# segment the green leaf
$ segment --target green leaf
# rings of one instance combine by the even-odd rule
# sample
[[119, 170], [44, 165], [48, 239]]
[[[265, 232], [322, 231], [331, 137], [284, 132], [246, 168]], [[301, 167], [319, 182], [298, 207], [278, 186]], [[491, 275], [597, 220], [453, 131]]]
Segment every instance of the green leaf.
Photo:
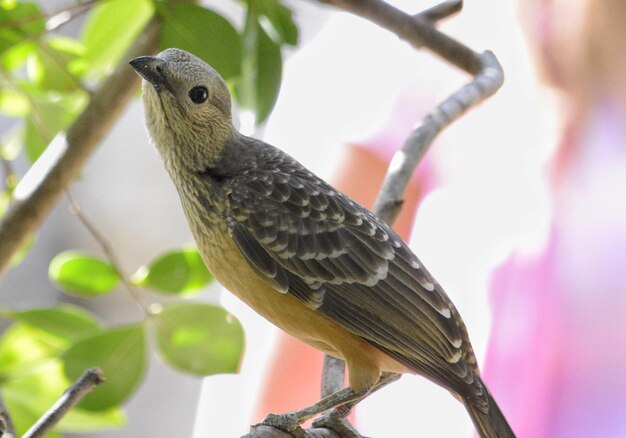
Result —
[[120, 428], [126, 425], [127, 421], [126, 416], [121, 408], [115, 407], [104, 410], [93, 411], [77, 408], [72, 409], [69, 413], [64, 416], [57, 427], [60, 432], [72, 433], [91, 432], [100, 431], [115, 428]]
[[0, 192], [0, 217], [4, 216], [4, 215], [8, 209], [10, 202], [10, 195], [6, 192]]
[[88, 76], [98, 77], [112, 70], [138, 35], [154, 14], [154, 6], [151, 0], [110, 0], [105, 2], [98, 2], [86, 22], [81, 37], [85, 50], [84, 60], [88, 66]]
[[14, 45], [22, 42], [29, 37], [36, 37], [45, 31], [45, 17], [39, 8], [35, 3], [24, 2], [12, 3], [0, 3], [0, 54]]
[[70, 125], [86, 105], [88, 101], [88, 95], [82, 91], [61, 94], [54, 92], [42, 93], [35, 88], [23, 85], [22, 89], [30, 95], [33, 106], [25, 124], [24, 133], [24, 144], [27, 156], [33, 162], [37, 159], [59, 132]]
[[10, 267], [14, 267], [20, 264], [26, 257], [29, 253], [36, 239], [36, 234], [27, 237], [26, 240], [17, 250], [12, 256], [10, 262]]
[[40, 45], [29, 59], [28, 66], [28, 70], [29, 76], [36, 85], [42, 89], [67, 92], [82, 88], [79, 77], [84, 71], [84, 63], [80, 63], [84, 48], [80, 42], [66, 37], [53, 37], [42, 41], [41, 40]]
[[[20, 436], [39, 419], [41, 415], [51, 407], [61, 395], [71, 384], [64, 374], [62, 361], [57, 358], [50, 358], [14, 376], [4, 382], [2, 388], [2, 395], [17, 431], [17, 435]], [[112, 408], [107, 410], [95, 412], [74, 408], [66, 414], [59, 424], [57, 430], [67, 432], [85, 432], [116, 428], [125, 425], [125, 417], [120, 408]], [[53, 436], [59, 436], [57, 432], [52, 434], [46, 434], [46, 438]]]
[[30, 107], [27, 97], [22, 93], [14, 90], [6, 89], [0, 89], [0, 111], [6, 115], [12, 117], [22, 117], [28, 114]]
[[23, 323], [17, 322], [4, 331], [0, 340], [0, 377], [0, 381], [6, 380], [6, 376], [17, 373], [20, 374], [29, 368], [39, 363], [44, 360], [57, 355], [61, 353], [66, 347], [65, 343], [59, 342], [58, 338], [36, 328]]
[[7, 316], [44, 331], [62, 340], [67, 341], [67, 346], [76, 341], [87, 336], [93, 335], [101, 331], [102, 327], [94, 315], [75, 305], [65, 304], [58, 307], [48, 308], [31, 309], [23, 311], [8, 311], [2, 312]]
[[112, 329], [81, 340], [68, 349], [62, 357], [64, 364], [65, 373], [70, 380], [74, 381], [88, 368], [99, 367], [103, 372], [107, 381], [95, 389], [80, 402], [79, 407], [89, 410], [99, 410], [108, 409], [122, 403], [133, 393], [140, 382], [145, 371], [146, 359], [146, 347], [143, 325], [132, 325], [124, 327]]
[[[70, 384], [62, 372], [62, 364], [58, 358], [51, 358], [41, 362], [36, 366], [17, 373], [9, 379], [3, 382], [2, 389], [2, 396], [16, 431], [16, 436], [22, 436], [41, 416], [45, 411], [51, 407], [63, 392]], [[52, 432], [45, 437], [59, 437], [59, 433]]]
[[239, 368], [244, 347], [244, 336], [241, 324], [234, 316], [222, 308], [213, 305], [193, 303], [178, 302], [169, 304], [151, 318], [156, 330], [157, 347], [164, 360], [176, 368], [184, 372], [195, 375], [202, 376], [224, 373], [236, 373]]
[[37, 48], [37, 44], [33, 41], [24, 41], [13, 46], [0, 55], [0, 66], [8, 72], [12, 72], [24, 66], [28, 58]]
[[168, 252], [162, 255], [158, 258], [147, 265], [142, 267], [132, 276], [132, 280], [135, 284], [169, 294], [181, 294], [188, 295], [198, 292], [213, 280], [212, 274], [208, 271], [200, 255], [195, 247], [188, 247], [180, 250]]
[[298, 28], [293, 20], [291, 10], [284, 6], [277, 0], [254, 0], [255, 4], [259, 11], [259, 22], [266, 32], [276, 43], [283, 44], [296, 45], [298, 41]]
[[257, 96], [256, 111], [256, 116], [257, 124], [264, 122], [274, 108], [279, 93], [282, 75], [282, 58], [279, 46], [271, 40], [262, 29], [259, 34], [256, 82], [256, 92]]
[[249, 8], [244, 31], [244, 43], [245, 47], [242, 68], [242, 76], [236, 90], [238, 100], [244, 108], [254, 111], [256, 124], [260, 124], [265, 121], [273, 109], [278, 97], [282, 74], [282, 58], [280, 48], [267, 34], [258, 22], [258, 12], [255, 7], [255, 3], [251, 3]]
[[240, 74], [241, 68], [241, 43], [239, 35], [233, 26], [222, 16], [208, 9], [189, 3], [165, 3], [157, 10], [163, 18], [163, 26], [161, 34], [160, 47], [164, 49], [172, 47], [178, 48], [191, 52], [211, 65], [227, 80]]
[[105, 294], [116, 288], [120, 280], [118, 273], [109, 263], [98, 258], [75, 251], [66, 251], [58, 255], [51, 261], [49, 269], [49, 277], [55, 284], [68, 293], [88, 297]]
[[14, 160], [18, 156], [22, 149], [23, 141], [23, 129], [10, 129], [8, 133], [2, 138], [0, 145], [0, 158], [7, 160]]

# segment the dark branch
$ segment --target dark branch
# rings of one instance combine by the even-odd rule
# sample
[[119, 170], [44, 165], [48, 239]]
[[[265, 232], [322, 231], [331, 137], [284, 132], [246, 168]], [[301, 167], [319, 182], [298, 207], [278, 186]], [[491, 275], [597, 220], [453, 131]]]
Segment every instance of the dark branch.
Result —
[[325, 354], [322, 377], [321, 396], [323, 398], [342, 389], [345, 378], [345, 363], [341, 360]]
[[463, 4], [463, 0], [448, 0], [443, 2], [425, 10], [416, 15], [417, 18], [421, 17], [429, 21], [434, 23], [449, 17], [454, 14], [461, 11]]
[[[262, 425], [255, 425], [250, 427], [250, 432], [241, 438], [294, 438], [294, 436], [288, 433], [272, 427], [260, 424]], [[326, 428], [311, 428], [306, 430], [305, 435], [301, 437], [295, 437], [298, 438], [342, 438], [338, 433]]]
[[72, 211], [101, 248], [110, 264], [117, 273], [124, 288], [129, 293], [133, 300], [146, 315], [151, 315], [150, 304], [144, 298], [139, 290], [129, 280], [128, 276], [122, 267], [112, 246], [105, 236], [87, 216], [82, 210], [77, 201], [70, 190], [66, 192], [70, 205]]
[[99, 369], [94, 368], [86, 371], [71, 387], [67, 389], [54, 405], [24, 434], [22, 438], [39, 438], [43, 437], [86, 395], [94, 389], [98, 385], [104, 382], [104, 377]]
[[319, 0], [320, 2], [333, 5], [341, 9], [362, 17], [395, 34], [416, 48], [426, 48], [443, 59], [472, 75], [478, 74], [482, 69], [482, 62], [480, 54], [436, 29], [430, 20], [419, 15], [413, 16], [402, 11], [380, 0]]
[[503, 72], [495, 56], [490, 52], [486, 52], [480, 56], [484, 66], [479, 74], [475, 76], [473, 80], [443, 101], [419, 123], [417, 127], [409, 136], [402, 147], [393, 157], [386, 176], [373, 209], [378, 216], [388, 221], [396, 216], [402, 203], [403, 194], [416, 167], [437, 135], [445, 128], [461, 116], [470, 108], [476, 105], [496, 92], [502, 84], [503, 78]]
[[3, 399], [0, 396], [0, 437], [5, 438], [13, 438], [16, 436], [14, 427], [10, 416]]

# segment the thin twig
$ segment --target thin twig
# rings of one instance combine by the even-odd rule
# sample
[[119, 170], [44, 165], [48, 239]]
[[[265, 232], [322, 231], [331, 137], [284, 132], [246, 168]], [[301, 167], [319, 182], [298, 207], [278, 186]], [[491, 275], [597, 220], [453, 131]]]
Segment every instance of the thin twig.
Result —
[[423, 11], [417, 14], [415, 17], [421, 17], [433, 23], [444, 19], [449, 17], [454, 14], [461, 11], [463, 6], [463, 0], [447, 0]]
[[5, 438], [15, 438], [15, 431], [13, 423], [10, 416], [3, 399], [0, 394], [0, 437]]
[[4, 175], [3, 181], [4, 191], [10, 194], [14, 190], [17, 183], [17, 177], [14, 169], [12, 165], [11, 161], [3, 157], [0, 157], [0, 163], [1, 163]]
[[101, 370], [95, 368], [86, 370], [79, 379], [67, 389], [52, 407], [24, 434], [22, 438], [42, 438], [86, 395], [94, 389], [98, 385], [104, 382], [104, 377]]
[[15, 201], [10, 209], [0, 222], [0, 275], [5, 271], [13, 255], [40, 225], [55, 205], [59, 198], [113, 124], [131, 99], [135, 96], [135, 91], [139, 83], [138, 76], [129, 72], [126, 60], [137, 56], [153, 53], [157, 48], [159, 25], [156, 20], [152, 20], [112, 74], [103, 82], [85, 109], [68, 129], [65, 144], [66, 148], [57, 160], [46, 168], [40, 183], [23, 199]]
[[66, 192], [72, 212], [79, 220], [102, 249], [110, 264], [117, 273], [123, 286], [133, 299], [146, 315], [150, 315], [150, 304], [145, 300], [143, 296], [137, 288], [131, 284], [111, 245], [104, 235], [98, 229], [95, 225], [84, 213], [75, 198], [72, 194], [70, 188]]
[[373, 210], [378, 216], [386, 220], [396, 215], [406, 187], [415, 169], [436, 136], [445, 128], [460, 117], [469, 109], [495, 93], [501, 85], [503, 80], [502, 70], [495, 56], [490, 52], [485, 52], [482, 56], [484, 69], [466, 85], [448, 97], [423, 119], [409, 136], [400, 150], [394, 154]]
[[[13, 30], [26, 25], [32, 24], [40, 20], [46, 19], [46, 31], [54, 30], [60, 26], [58, 25], [49, 27], [49, 22], [61, 22], [60, 25], [64, 24], [90, 9], [95, 3], [102, 1], [103, 0], [87, 0], [83, 2], [79, 2], [68, 7], [58, 10], [50, 14], [45, 15], [39, 12], [34, 14], [22, 17], [3, 23], [3, 29], [9, 29]], [[69, 18], [66, 17], [69, 13]]]
[[359, 16], [393, 33], [418, 49], [425, 48], [464, 71], [475, 76], [482, 70], [482, 62], [478, 53], [456, 40], [436, 29], [431, 21], [422, 17], [410, 15], [395, 7], [381, 0], [317, 0], [322, 3], [334, 5], [338, 8]]
[[28, 117], [35, 128], [38, 134], [42, 137], [44, 141], [50, 143], [53, 139], [52, 131], [46, 126], [38, 106], [30, 93], [25, 91], [23, 86], [21, 85], [7, 72], [0, 70], [0, 76], [6, 83], [11, 88], [22, 96], [28, 101], [29, 109]]
[[39, 48], [41, 52], [46, 54], [50, 59], [77, 88], [85, 92], [90, 95], [92, 93], [79, 78], [68, 70], [67, 66], [60, 54], [53, 50], [46, 41], [40, 41]]
[[49, 32], [56, 30], [70, 21], [87, 12], [97, 3], [103, 0], [87, 0], [83, 2], [80, 2], [62, 10], [56, 12], [48, 16], [46, 22], [46, 30]]

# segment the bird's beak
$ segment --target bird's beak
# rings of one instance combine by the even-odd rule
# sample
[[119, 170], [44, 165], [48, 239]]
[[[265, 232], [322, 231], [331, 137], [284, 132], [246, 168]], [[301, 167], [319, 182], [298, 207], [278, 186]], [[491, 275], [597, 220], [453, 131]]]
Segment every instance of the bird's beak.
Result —
[[148, 56], [140, 56], [129, 61], [129, 63], [134, 70], [144, 79], [153, 85], [156, 91], [160, 91], [163, 89], [170, 89], [169, 83], [165, 74], [165, 67], [167, 63], [165, 60], [156, 57]]

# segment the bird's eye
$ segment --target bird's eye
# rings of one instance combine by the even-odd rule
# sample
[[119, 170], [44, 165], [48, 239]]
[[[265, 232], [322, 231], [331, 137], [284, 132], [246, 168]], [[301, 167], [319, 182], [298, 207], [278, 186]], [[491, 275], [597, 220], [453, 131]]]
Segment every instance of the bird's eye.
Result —
[[208, 91], [206, 87], [200, 86], [196, 86], [191, 89], [188, 94], [190, 99], [195, 103], [198, 104], [204, 103], [208, 98]]

